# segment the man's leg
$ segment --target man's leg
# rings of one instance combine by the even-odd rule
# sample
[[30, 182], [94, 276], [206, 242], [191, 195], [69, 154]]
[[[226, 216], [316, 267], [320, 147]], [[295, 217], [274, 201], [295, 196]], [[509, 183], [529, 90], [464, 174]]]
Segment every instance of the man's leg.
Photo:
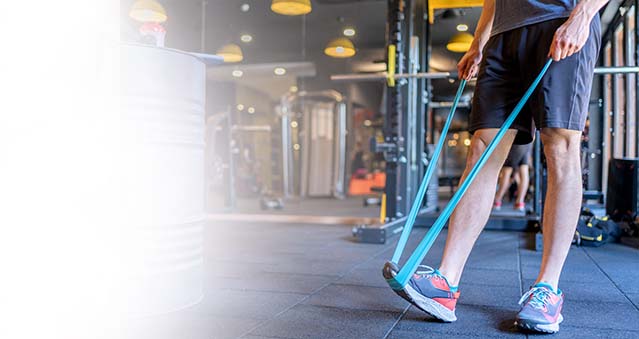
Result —
[[[507, 156], [516, 134], [516, 130], [508, 130], [504, 137], [475, 179], [455, 209], [450, 219], [447, 238], [441, 265], [439, 270], [448, 280], [451, 285], [457, 286], [467, 259], [476, 240], [487, 221], [491, 210], [498, 174]], [[493, 139], [499, 129], [480, 129], [473, 134], [465, 170], [462, 177], [463, 181], [488, 145]]]
[[548, 174], [548, 189], [546, 196], [543, 218], [543, 254], [541, 268], [536, 282], [541, 282], [549, 284], [556, 290], [561, 272], [573, 238], [580, 211], [582, 196], [582, 187], [580, 157], [580, 143], [581, 135], [580, 131], [554, 128], [546, 128], [541, 131], [541, 137], [547, 162]]
[[511, 178], [513, 170], [513, 168], [512, 167], [504, 166], [501, 172], [501, 177], [499, 181], [499, 187], [494, 199], [496, 203], [497, 202], [501, 203], [502, 200], [509, 188], [511, 183]]
[[516, 202], [517, 203], [523, 204], [528, 190], [529, 184], [529, 166], [525, 164], [518, 167], [518, 171], [520, 176], [520, 181], [517, 193]]

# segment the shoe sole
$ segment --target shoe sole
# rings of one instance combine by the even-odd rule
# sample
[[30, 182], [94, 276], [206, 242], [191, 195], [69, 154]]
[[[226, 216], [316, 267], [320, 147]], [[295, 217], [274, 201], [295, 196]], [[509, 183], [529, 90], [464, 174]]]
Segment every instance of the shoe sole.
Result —
[[557, 322], [549, 324], [543, 324], [537, 323], [531, 320], [522, 319], [516, 320], [516, 325], [521, 328], [526, 330], [544, 333], [548, 333], [550, 334], [555, 333], [559, 331], [559, 324], [563, 321], [563, 317], [561, 313], [557, 321]]
[[[453, 322], [457, 320], [455, 313], [451, 311], [434, 300], [426, 297], [420, 294], [413, 288], [409, 285], [405, 285], [401, 290], [392, 289], [395, 293], [416, 307], [434, 317], [445, 322]], [[393, 263], [387, 262], [384, 267], [383, 272], [384, 279], [391, 279], [395, 277], [397, 272], [397, 268]]]

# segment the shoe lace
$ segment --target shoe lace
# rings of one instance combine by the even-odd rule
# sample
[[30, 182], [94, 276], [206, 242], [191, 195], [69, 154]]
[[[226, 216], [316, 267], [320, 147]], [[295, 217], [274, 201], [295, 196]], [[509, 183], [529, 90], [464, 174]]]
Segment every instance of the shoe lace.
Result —
[[[425, 265], [419, 265], [417, 270], [416, 273], [420, 275], [434, 275], [435, 273], [435, 269], [429, 266]], [[424, 270], [419, 270], [421, 268]]]
[[543, 287], [533, 287], [526, 293], [522, 296], [518, 303], [521, 304], [530, 298], [528, 302], [531, 306], [537, 309], [541, 309], [544, 308], [550, 296], [550, 292], [547, 288]]

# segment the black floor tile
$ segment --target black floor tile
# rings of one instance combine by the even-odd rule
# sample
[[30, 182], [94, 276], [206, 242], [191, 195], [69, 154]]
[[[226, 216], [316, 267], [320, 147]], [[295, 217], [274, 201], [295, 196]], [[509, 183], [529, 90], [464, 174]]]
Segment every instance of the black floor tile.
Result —
[[639, 293], [637, 294], [626, 294], [626, 295], [637, 308], [639, 309]]
[[332, 339], [347, 338], [382, 338], [391, 328], [400, 314], [399, 312], [368, 311], [306, 305], [298, 305], [253, 331], [251, 334], [258, 335], [291, 338], [328, 338]]
[[564, 321], [563, 325], [568, 326], [595, 329], [605, 329], [628, 330], [639, 331], [639, 311], [630, 302], [620, 303], [610, 303], [603, 300], [592, 302], [580, 302], [573, 300], [574, 301], [564, 303], [562, 313], [564, 316]]
[[412, 307], [395, 328], [395, 331], [406, 332], [413, 332], [417, 338], [420, 333], [438, 333], [436, 337], [453, 338], [459, 336], [465, 336], [470, 337], [474, 336], [487, 338], [491, 337], [512, 338], [526, 338], [523, 334], [519, 333], [514, 325], [514, 321], [517, 310], [511, 307], [504, 307], [469, 305], [459, 304], [456, 313], [458, 320], [453, 323], [443, 323], [435, 320], [426, 314]]
[[287, 337], [273, 337], [261, 336], [253, 335], [249, 335], [247, 336], [243, 336], [239, 339], [295, 339], [297, 338]]
[[459, 303], [464, 304], [476, 305], [493, 306], [500, 307], [498, 306], [515, 307], [521, 295], [520, 293], [519, 282], [515, 285], [511, 286], [491, 286], [471, 284], [460, 286], [460, 296]]
[[313, 295], [305, 301], [305, 304], [342, 308], [396, 312], [400, 312], [408, 306], [407, 302], [396, 294], [388, 287], [374, 287], [350, 285], [331, 284]]
[[390, 288], [382, 275], [382, 268], [381, 266], [373, 269], [369, 268], [363, 269], [357, 268], [347, 274], [342, 278], [337, 281], [337, 283], [364, 286], [368, 286], [384, 288]]
[[302, 294], [281, 293], [253, 291], [220, 290], [215, 292], [206, 294], [204, 300], [198, 305], [194, 307], [194, 312], [209, 315], [247, 319], [268, 319], [294, 305], [302, 301], [307, 296]]
[[284, 292], [302, 294], [310, 294], [329, 283], [336, 280], [338, 276], [310, 275], [297, 274], [275, 273], [268, 272], [255, 274], [247, 271], [245, 276], [240, 278], [212, 277], [208, 279], [205, 285], [205, 290], [213, 292], [219, 290], [231, 289], [234, 290], [249, 290], [271, 292]]
[[[586, 338], [591, 339], [634, 339], [639, 338], [639, 332], [633, 331], [628, 331], [605, 329], [597, 329], [580, 327], [568, 326], [562, 324], [558, 333], [552, 335], [552, 339], [582, 339]], [[537, 334], [529, 333], [528, 338], [548, 338], [548, 334]]]
[[519, 287], [520, 275], [518, 271], [512, 270], [486, 269], [469, 267], [464, 269], [459, 286], [463, 289], [465, 285], [470, 284], [476, 285], [497, 286]]
[[315, 259], [306, 261], [299, 261], [283, 262], [279, 264], [270, 266], [264, 270], [267, 272], [287, 273], [306, 274], [329, 275], [342, 276], [352, 269], [359, 263], [355, 262], [350, 262], [331, 260], [322, 260], [320, 257]]
[[[405, 339], [428, 338], [434, 338], [445, 339], [449, 338], [462, 339], [471, 339], [484, 338], [489, 337], [482, 333], [466, 334], [456, 333], [448, 335], [442, 335], [441, 333], [433, 334], [427, 332], [403, 330], [393, 330], [388, 337], [388, 339]], [[526, 337], [514, 334], [512, 335], [504, 335], [504, 337], [515, 338], [524, 338]]]
[[184, 338], [195, 339], [214, 339], [236, 338], [249, 331], [260, 323], [260, 320], [250, 319], [245, 319], [205, 315], [189, 312], [180, 312], [159, 316], [155, 316], [132, 320], [124, 324], [123, 329], [123, 338], [128, 339], [180, 339]]
[[[578, 266], [569, 264], [565, 265], [560, 278], [561, 282], [592, 282], [597, 283], [609, 281], [609, 280], [594, 263], [590, 263], [590, 264]], [[535, 280], [539, 273], [539, 268], [532, 266], [522, 266], [521, 270], [523, 279], [526, 280]]]

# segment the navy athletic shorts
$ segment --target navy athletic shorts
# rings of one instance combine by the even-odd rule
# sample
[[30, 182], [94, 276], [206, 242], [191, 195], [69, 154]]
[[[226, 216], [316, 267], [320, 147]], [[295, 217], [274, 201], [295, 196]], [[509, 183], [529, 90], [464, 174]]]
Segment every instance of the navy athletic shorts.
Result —
[[[511, 30], [492, 36], [484, 48], [472, 104], [469, 127], [471, 133], [479, 129], [501, 127], [506, 119], [548, 60], [548, 53], [555, 32], [567, 19], [559, 18]], [[599, 52], [601, 37], [600, 20], [598, 14], [591, 22], [589, 39], [581, 50], [569, 57], [558, 62], [553, 62], [543, 79], [511, 127], [518, 131], [514, 144], [526, 144], [531, 142], [536, 128], [560, 128], [583, 131], [587, 115], [594, 69]]]
[[503, 166], [508, 167], [517, 168], [523, 165], [528, 165], [532, 147], [532, 143], [531, 143], [521, 145], [513, 144]]

